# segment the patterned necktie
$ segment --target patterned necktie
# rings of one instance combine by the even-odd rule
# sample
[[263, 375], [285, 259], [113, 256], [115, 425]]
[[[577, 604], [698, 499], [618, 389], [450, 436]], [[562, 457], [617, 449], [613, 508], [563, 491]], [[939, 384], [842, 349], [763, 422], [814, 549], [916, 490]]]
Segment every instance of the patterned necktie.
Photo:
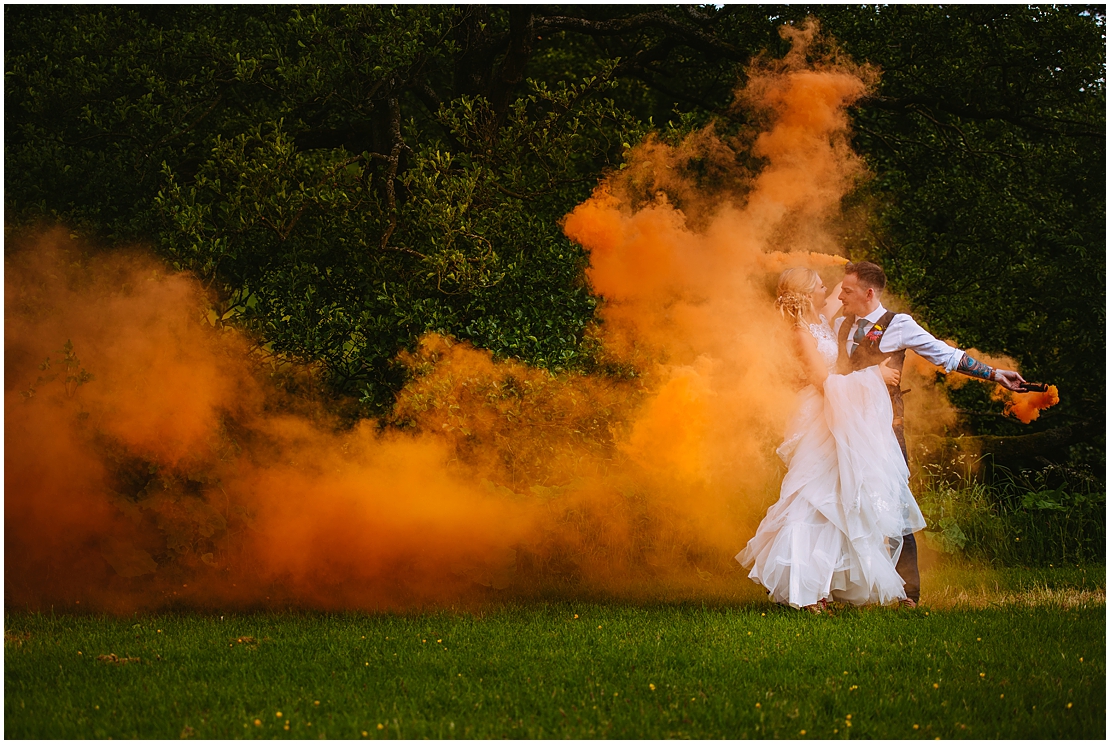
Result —
[[861, 317], [858, 321], [857, 329], [852, 338], [854, 345], [851, 350], [849, 356], [853, 356], [866, 336], [866, 327], [867, 321]]

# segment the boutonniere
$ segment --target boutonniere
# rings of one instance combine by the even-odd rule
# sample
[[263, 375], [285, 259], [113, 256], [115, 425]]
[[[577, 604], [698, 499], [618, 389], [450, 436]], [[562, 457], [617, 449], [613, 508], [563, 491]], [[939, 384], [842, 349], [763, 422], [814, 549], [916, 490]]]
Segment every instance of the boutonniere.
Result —
[[871, 342], [876, 342], [880, 340], [884, 330], [883, 326], [879, 324], [875, 324], [866, 335], [865, 339]]

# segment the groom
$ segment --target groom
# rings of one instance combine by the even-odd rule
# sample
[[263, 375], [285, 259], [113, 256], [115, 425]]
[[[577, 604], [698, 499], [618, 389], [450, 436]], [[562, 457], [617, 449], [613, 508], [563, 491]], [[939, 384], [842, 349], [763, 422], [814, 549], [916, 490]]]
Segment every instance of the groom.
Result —
[[[834, 323], [839, 348], [838, 371], [844, 374], [878, 364], [890, 357], [890, 365], [901, 373], [907, 348], [911, 349], [926, 360], [944, 368], [946, 372], [956, 371], [969, 376], [997, 382], [1011, 391], [1020, 391], [1024, 380], [1018, 372], [992, 368], [937, 339], [927, 332], [907, 314], [888, 311], [881, 303], [881, 296], [887, 282], [884, 270], [873, 262], [859, 262], [846, 265], [839, 299], [843, 305], [842, 314]], [[905, 537], [896, 570], [905, 581], [907, 597], [902, 604], [914, 608], [919, 600], [920, 587], [915, 536], [911, 534]], [[898, 386], [888, 387], [891, 396], [893, 411], [893, 428], [904, 455], [908, 460], [904, 434], [902, 389]]]

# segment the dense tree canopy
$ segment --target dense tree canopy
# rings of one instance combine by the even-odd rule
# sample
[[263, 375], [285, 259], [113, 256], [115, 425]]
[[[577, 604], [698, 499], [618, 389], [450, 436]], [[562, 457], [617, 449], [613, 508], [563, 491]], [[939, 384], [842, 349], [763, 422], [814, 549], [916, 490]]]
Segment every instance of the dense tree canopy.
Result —
[[1105, 402], [1105, 19], [1103, 6], [744, 6], [276, 6], [12, 6], [6, 12], [6, 207], [10, 228], [58, 221], [108, 243], [142, 240], [209, 283], [221, 299], [220, 320], [244, 324], [276, 353], [323, 363], [334, 389], [357, 395], [374, 411], [388, 405], [401, 380], [395, 354], [430, 329], [551, 369], [587, 368], [596, 361], [589, 331], [596, 301], [581, 278], [586, 258], [560, 231], [559, 222], [647, 131], [684, 131], [713, 119], [740, 127], [731, 94], [754, 54], [784, 52], [777, 27], [813, 14], [852, 57], [882, 70], [880, 87], [854, 109], [857, 146], [875, 175], [852, 198], [871, 219], [867, 228], [844, 236], [852, 256], [878, 259], [932, 330], [967, 346], [1016, 357], [1030, 376], [1059, 383], [1065, 402], [1044, 422], [1078, 417], [1101, 429]]

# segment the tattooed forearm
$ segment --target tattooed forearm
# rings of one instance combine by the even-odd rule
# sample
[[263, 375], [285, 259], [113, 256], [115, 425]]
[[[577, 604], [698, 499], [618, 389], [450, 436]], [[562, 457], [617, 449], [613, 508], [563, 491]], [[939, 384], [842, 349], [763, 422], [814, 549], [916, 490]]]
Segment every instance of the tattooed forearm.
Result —
[[969, 376], [987, 380], [993, 379], [993, 368], [981, 362], [976, 360], [965, 353], [958, 366], [957, 371]]

